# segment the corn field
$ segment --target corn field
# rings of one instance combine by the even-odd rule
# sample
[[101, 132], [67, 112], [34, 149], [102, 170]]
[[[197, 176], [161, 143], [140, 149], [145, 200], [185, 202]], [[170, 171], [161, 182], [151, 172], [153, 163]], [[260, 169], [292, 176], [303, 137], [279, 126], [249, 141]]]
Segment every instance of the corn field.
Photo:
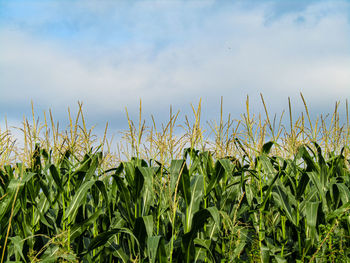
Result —
[[[0, 131], [0, 244], [1, 262], [330, 262], [350, 262], [350, 174], [349, 144], [350, 132], [348, 106], [346, 101], [346, 121], [340, 123], [338, 102], [330, 120], [321, 116], [312, 122], [303, 96], [305, 111], [293, 121], [289, 100], [289, 127], [284, 127], [282, 114], [278, 123], [268, 115], [268, 110], [261, 95], [266, 117], [251, 115], [248, 98], [246, 112], [240, 120], [223, 119], [222, 110], [219, 120], [210, 122], [211, 134], [207, 138], [201, 124], [201, 104], [193, 108], [194, 123], [190, 123], [187, 117], [182, 125], [177, 124], [178, 114], [170, 113], [169, 122], [161, 127], [156, 127], [155, 120], [149, 128], [142, 119], [141, 107], [137, 126], [127, 115], [129, 130], [123, 132], [123, 141], [119, 142], [114, 153], [106, 131], [102, 139], [97, 138], [86, 126], [81, 103], [75, 120], [68, 109], [69, 127], [61, 131], [51, 112], [41, 123], [35, 116], [34, 107], [32, 121], [24, 118], [22, 127], [18, 127], [23, 134], [23, 146], [17, 146], [9, 128]], [[174, 133], [175, 126], [183, 129], [181, 136]]]

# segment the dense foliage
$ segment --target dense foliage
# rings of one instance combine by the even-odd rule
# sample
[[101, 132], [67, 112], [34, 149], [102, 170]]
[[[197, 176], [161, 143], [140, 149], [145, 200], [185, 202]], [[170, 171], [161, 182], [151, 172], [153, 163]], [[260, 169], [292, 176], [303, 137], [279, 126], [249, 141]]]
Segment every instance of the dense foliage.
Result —
[[301, 146], [293, 158], [287, 159], [272, 154], [273, 142], [265, 144], [254, 159], [228, 157], [215, 160], [209, 151], [198, 151], [188, 147], [184, 152], [183, 159], [172, 160], [169, 166], [156, 161], [132, 158], [117, 167], [103, 171], [101, 166], [102, 154], [96, 150], [88, 152], [83, 158], [79, 158], [69, 151], [62, 154], [61, 158], [53, 159], [50, 151], [36, 147], [30, 164], [4, 165], [0, 170], [0, 240], [1, 262], [55, 262], [59, 261], [80, 262], [313, 262], [346, 262], [350, 256], [350, 175], [349, 164], [342, 152], [324, 157], [318, 144]]

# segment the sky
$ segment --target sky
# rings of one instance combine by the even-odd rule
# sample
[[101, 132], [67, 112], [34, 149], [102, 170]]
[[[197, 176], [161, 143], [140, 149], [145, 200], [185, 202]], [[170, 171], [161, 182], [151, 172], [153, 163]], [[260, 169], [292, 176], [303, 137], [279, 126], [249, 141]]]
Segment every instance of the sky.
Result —
[[83, 102], [85, 115], [90, 124], [102, 130], [108, 120], [112, 132], [127, 127], [125, 106], [132, 118], [136, 119], [141, 98], [143, 115], [147, 118], [154, 115], [158, 122], [166, 122], [171, 104], [174, 112], [180, 109], [180, 116], [191, 113], [191, 103], [195, 105], [202, 99], [202, 119], [207, 120], [218, 119], [221, 96], [224, 102], [224, 111], [236, 117], [245, 112], [245, 99], [249, 95], [252, 111], [263, 112], [260, 96], [262, 92], [270, 112], [280, 113], [288, 108], [288, 96], [292, 100], [293, 109], [297, 114], [304, 109], [299, 93], [302, 92], [313, 115], [324, 114], [333, 111], [335, 102], [339, 101], [344, 108], [345, 100], [350, 98], [350, 1], [256, 0], [229, 1], [201, 0], [143, 1], [45, 0], [0, 0], [0, 127], [6, 117], [10, 125], [18, 125], [25, 115], [30, 117], [32, 100], [37, 114], [52, 109], [56, 119], [64, 123], [67, 119], [67, 107], [76, 112], [78, 100]]

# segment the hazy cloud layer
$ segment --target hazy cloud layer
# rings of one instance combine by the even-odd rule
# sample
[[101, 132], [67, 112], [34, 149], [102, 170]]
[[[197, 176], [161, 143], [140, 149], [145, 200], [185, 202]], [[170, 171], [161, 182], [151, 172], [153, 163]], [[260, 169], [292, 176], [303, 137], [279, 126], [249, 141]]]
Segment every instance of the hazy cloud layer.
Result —
[[[329, 111], [335, 101], [350, 98], [350, 43], [349, 4], [345, 1], [313, 1], [306, 5], [279, 5], [271, 1], [228, 4], [221, 4], [215, 1], [185, 3], [181, 2], [140, 1], [133, 4], [116, 4], [109, 0], [100, 5], [93, 1], [57, 2], [27, 5], [31, 13], [42, 11], [38, 15], [0, 14], [0, 41], [1, 45], [0, 66], [0, 115], [8, 114], [13, 120], [20, 119], [30, 108], [31, 99], [39, 110], [51, 108], [61, 116], [68, 106], [75, 107], [77, 100], [85, 102], [87, 116], [95, 120], [110, 121], [116, 126], [122, 122], [126, 105], [131, 112], [137, 112], [139, 100], [143, 101], [145, 115], [155, 114], [161, 119], [165, 117], [170, 104], [184, 112], [188, 112], [190, 103], [197, 103], [201, 97], [206, 118], [213, 118], [218, 112], [220, 97], [224, 96], [226, 110], [238, 115], [243, 112], [246, 94], [250, 96], [253, 104], [259, 102], [259, 92], [263, 93], [272, 111], [279, 111], [286, 107], [288, 95], [300, 106], [299, 91], [303, 93], [311, 106], [320, 111]], [[13, 6], [5, 6], [10, 10], [21, 5], [21, 1], [14, 1]]]

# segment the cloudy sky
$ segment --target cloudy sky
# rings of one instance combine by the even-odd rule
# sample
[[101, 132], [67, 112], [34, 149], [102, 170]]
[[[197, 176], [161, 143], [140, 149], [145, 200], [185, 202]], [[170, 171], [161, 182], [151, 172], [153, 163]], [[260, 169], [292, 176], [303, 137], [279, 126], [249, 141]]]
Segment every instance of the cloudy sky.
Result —
[[191, 113], [190, 103], [196, 104], [202, 97], [203, 119], [210, 120], [218, 117], [221, 95], [224, 99], [224, 110], [237, 117], [245, 111], [245, 99], [249, 94], [253, 110], [262, 111], [259, 94], [263, 94], [270, 110], [276, 113], [288, 108], [288, 96], [292, 99], [295, 112], [303, 111], [299, 93], [303, 93], [313, 114], [331, 112], [337, 100], [345, 106], [345, 98], [350, 99], [350, 1], [307, 1], [299, 0], [260, 1], [256, 0], [234, 1], [176, 1], [151, 1], [36, 0], [0, 0], [0, 124], [6, 116], [10, 123], [19, 123], [24, 114], [29, 115], [32, 99], [38, 112], [46, 111], [51, 108], [59, 121], [67, 120], [67, 107], [76, 108], [78, 100], [83, 102], [86, 118], [103, 129], [106, 121], [110, 122], [112, 130], [126, 127], [125, 106], [132, 116], [136, 116], [140, 98], [143, 105], [143, 113], [146, 118], [152, 114], [160, 121], [167, 119], [170, 104], [175, 111], [180, 110], [182, 115]]

